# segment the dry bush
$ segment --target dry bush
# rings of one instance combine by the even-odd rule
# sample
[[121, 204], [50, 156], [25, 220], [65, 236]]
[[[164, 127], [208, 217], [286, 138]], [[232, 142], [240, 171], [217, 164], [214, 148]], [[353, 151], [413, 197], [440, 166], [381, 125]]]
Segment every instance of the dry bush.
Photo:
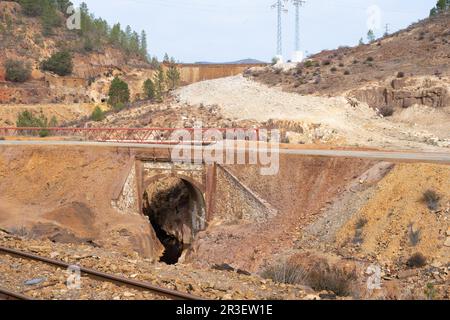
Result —
[[368, 222], [369, 221], [365, 218], [360, 218], [356, 223], [355, 228], [358, 229], [362, 229]]
[[413, 226], [411, 223], [409, 226], [409, 230], [408, 235], [410, 243], [413, 246], [415, 246], [420, 242], [421, 238], [421, 230], [419, 229], [415, 231], [413, 230]]
[[389, 117], [393, 115], [394, 113], [394, 108], [390, 106], [384, 106], [380, 108], [379, 109], [379, 115], [382, 115], [384, 117]]
[[275, 265], [271, 266], [267, 268], [261, 273], [261, 277], [268, 279], [272, 279], [273, 281], [278, 283], [293, 284], [302, 284], [306, 282], [306, 278], [307, 274], [303, 268], [291, 262], [282, 262]]
[[422, 201], [426, 203], [429, 209], [434, 211], [438, 209], [439, 205], [440, 197], [438, 193], [431, 189], [429, 189], [423, 193]]
[[353, 284], [357, 279], [357, 275], [355, 271], [349, 272], [335, 266], [331, 266], [325, 262], [316, 263], [313, 267], [306, 269], [302, 266], [291, 262], [283, 262], [267, 268], [261, 273], [262, 278], [271, 279], [275, 282], [289, 284], [297, 284], [309, 286], [316, 291], [331, 291], [340, 296], [349, 296], [353, 294]]
[[317, 291], [325, 290], [334, 292], [337, 296], [348, 296], [352, 295], [353, 291], [353, 283], [357, 280], [357, 276], [355, 271], [347, 272], [340, 268], [333, 266], [333, 267], [325, 263], [317, 263], [308, 273], [308, 278], [307, 276], [308, 284], [311, 288]]
[[408, 259], [406, 263], [408, 267], [413, 268], [420, 268], [425, 266], [427, 262], [427, 261], [426, 257], [423, 254], [419, 253], [415, 253]]

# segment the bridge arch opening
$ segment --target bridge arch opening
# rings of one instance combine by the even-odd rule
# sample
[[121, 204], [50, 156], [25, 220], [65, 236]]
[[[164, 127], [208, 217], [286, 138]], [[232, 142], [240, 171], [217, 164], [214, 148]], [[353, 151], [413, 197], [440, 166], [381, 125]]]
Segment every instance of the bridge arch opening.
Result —
[[197, 232], [204, 229], [206, 211], [203, 191], [199, 185], [187, 177], [171, 176], [157, 176], [147, 180], [144, 184], [144, 190], [142, 206], [142, 213], [147, 216], [159, 240], [165, 249], [159, 261], [169, 264], [176, 264], [185, 251], [189, 249]]

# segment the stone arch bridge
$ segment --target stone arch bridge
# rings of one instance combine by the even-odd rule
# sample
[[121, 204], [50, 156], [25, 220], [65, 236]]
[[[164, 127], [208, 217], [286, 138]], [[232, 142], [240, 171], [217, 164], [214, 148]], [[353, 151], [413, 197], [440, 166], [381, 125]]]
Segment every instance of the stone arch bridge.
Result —
[[221, 220], [241, 220], [261, 222], [277, 214], [277, 210], [238, 179], [229, 168], [216, 164], [197, 164], [172, 162], [168, 157], [159, 157], [140, 155], [133, 156], [126, 171], [113, 195], [112, 206], [122, 214], [129, 215], [143, 214], [144, 198], [143, 196], [149, 186], [158, 181], [166, 179], [175, 178], [183, 182], [189, 191], [192, 204], [190, 210], [193, 236], [198, 232], [205, 229], [211, 221], [217, 218]]

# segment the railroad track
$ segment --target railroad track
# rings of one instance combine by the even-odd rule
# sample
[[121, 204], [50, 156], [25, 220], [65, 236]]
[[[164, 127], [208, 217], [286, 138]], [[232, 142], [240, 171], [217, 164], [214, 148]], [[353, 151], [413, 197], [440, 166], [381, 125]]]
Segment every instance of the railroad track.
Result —
[[5, 288], [0, 287], [0, 300], [32, 300], [32, 298], [22, 294], [9, 290]]
[[[149, 283], [135, 280], [127, 278], [80, 266], [78, 266], [81, 273], [86, 275], [91, 278], [105, 282], [109, 282], [121, 287], [124, 286], [142, 291], [146, 291], [167, 298], [174, 300], [204, 300], [200, 297], [196, 296], [190, 294], [156, 286]], [[73, 265], [57, 260], [5, 247], [0, 246], [0, 254], [13, 256], [29, 260], [45, 263], [45, 264], [66, 269], [73, 266]], [[0, 299], [13, 300], [32, 300], [32, 298], [21, 293], [13, 292], [8, 289], [0, 287]]]

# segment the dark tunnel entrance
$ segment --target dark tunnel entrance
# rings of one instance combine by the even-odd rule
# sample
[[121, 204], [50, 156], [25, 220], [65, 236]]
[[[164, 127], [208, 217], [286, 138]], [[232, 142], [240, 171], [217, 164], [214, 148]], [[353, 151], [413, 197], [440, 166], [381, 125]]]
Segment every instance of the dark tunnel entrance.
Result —
[[204, 203], [202, 193], [188, 181], [175, 177], [166, 177], [149, 184], [144, 193], [143, 200], [143, 213], [148, 217], [158, 239], [164, 247], [164, 252], [160, 258], [160, 261], [168, 264], [176, 264], [179, 260], [185, 250], [189, 248], [196, 232], [200, 229], [199, 222], [204, 216]]

